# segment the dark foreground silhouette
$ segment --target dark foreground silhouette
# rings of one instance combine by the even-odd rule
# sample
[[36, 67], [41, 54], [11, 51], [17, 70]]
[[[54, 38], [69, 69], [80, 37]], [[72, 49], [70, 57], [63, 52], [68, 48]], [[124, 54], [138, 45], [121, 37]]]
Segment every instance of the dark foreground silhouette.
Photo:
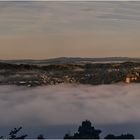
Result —
[[[102, 131], [99, 129], [95, 129], [94, 126], [92, 126], [91, 122], [87, 120], [85, 122], [84, 120], [80, 126], [79, 125], [78, 132], [74, 133], [73, 135], [69, 134], [65, 134], [64, 139], [100, 139], [100, 135]], [[0, 139], [24, 139], [28, 137], [28, 135], [26, 134], [22, 134], [24, 135], [20, 134], [19, 136], [19, 133], [22, 128], [23, 127], [18, 127], [20, 128], [14, 128], [14, 129], [10, 131], [9, 135], [5, 137], [3, 136], [0, 137]], [[116, 136], [112, 134], [109, 134], [103, 138], [106, 139], [134, 139], [134, 136], [131, 134], [122, 134], [118, 136]], [[41, 134], [37, 136], [37, 139], [45, 139], [45, 137]]]
[[83, 121], [81, 126], [79, 126], [78, 130], [79, 131], [73, 134], [75, 135], [71, 136], [70, 134], [66, 134], [64, 137], [64, 139], [89, 139], [87, 138], [94, 139], [99, 139], [100, 137], [99, 136], [102, 131], [98, 129], [96, 129], [92, 126], [90, 121]]
[[110, 134], [108, 135], [103, 139], [134, 139], [134, 136], [131, 134], [123, 134], [119, 136], [115, 136], [115, 135]]
[[[66, 134], [64, 137], [64, 139], [100, 139], [100, 135], [102, 131], [98, 129], [95, 129], [92, 125], [90, 121], [86, 120], [87, 121], [83, 121], [82, 123], [83, 124], [79, 126], [78, 130], [79, 131], [73, 134], [75, 135]], [[112, 134], [110, 134], [106, 136], [105, 135], [104, 139], [134, 139], [134, 136], [131, 134], [121, 134], [120, 136], [116, 136]]]

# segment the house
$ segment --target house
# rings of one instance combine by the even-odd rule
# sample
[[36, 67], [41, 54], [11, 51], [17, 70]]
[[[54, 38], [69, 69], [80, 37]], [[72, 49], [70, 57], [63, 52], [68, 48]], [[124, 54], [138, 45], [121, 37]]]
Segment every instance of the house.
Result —
[[130, 74], [126, 76], [125, 83], [130, 83], [137, 80], [139, 78], [134, 74]]

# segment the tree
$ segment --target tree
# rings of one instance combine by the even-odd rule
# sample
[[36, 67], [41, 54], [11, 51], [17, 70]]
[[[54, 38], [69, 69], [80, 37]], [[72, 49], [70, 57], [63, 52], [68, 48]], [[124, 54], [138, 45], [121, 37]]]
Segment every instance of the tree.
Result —
[[43, 135], [41, 134], [39, 135], [38, 135], [37, 139], [45, 139]]
[[92, 125], [90, 121], [86, 120], [87, 121], [83, 121], [81, 126], [79, 126], [78, 130], [79, 131], [73, 134], [75, 135], [71, 136], [70, 134], [66, 134], [64, 137], [64, 139], [99, 139], [100, 137], [99, 136], [101, 132], [101, 130], [95, 129]]
[[134, 136], [131, 134], [123, 134], [119, 136], [116, 136], [112, 134], [107, 135], [104, 139], [134, 139]]
[[17, 128], [14, 128], [14, 129], [10, 131], [9, 135], [9, 139], [24, 139], [29, 135], [25, 135], [17, 136], [17, 133], [23, 128], [21, 127]]

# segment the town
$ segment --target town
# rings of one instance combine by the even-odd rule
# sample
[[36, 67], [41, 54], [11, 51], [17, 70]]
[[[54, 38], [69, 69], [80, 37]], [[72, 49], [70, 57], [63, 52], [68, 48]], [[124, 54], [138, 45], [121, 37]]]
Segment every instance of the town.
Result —
[[139, 83], [140, 81], [140, 63], [136, 62], [123, 62], [121, 63], [96, 63], [76, 64], [63, 64], [43, 65], [36, 65], [20, 64], [16, 64], [0, 63], [0, 84], [3, 85], [12, 85], [26, 86], [30, 87], [34, 86], [53, 85], [66, 83], [79, 84], [88, 84], [93, 85], [108, 84], [112, 84], [122, 82], [127, 84], [134, 83]]

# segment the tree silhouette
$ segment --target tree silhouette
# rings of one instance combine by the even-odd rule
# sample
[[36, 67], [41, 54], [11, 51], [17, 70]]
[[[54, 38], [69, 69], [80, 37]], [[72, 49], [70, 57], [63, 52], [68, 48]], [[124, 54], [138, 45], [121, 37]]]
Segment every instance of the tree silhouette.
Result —
[[41, 134], [39, 135], [38, 135], [37, 139], [45, 139], [43, 135]]
[[0, 136], [0, 139], [4, 139], [4, 136]]
[[78, 130], [79, 131], [73, 134], [75, 135], [71, 136], [70, 134], [66, 134], [64, 137], [64, 139], [99, 139], [100, 137], [99, 136], [101, 132], [101, 130], [96, 129], [92, 126], [90, 121], [86, 120], [87, 121], [83, 121], [81, 126], [79, 126]]
[[[79, 127], [77, 132], [72, 135], [67, 133], [66, 135], [65, 133], [64, 139], [100, 139], [100, 133], [103, 132], [99, 129], [95, 129], [94, 126], [92, 126], [91, 122], [88, 120], [84, 121], [83, 121], [81, 125]], [[9, 137], [0, 136], [0, 139], [24, 139], [29, 135], [23, 134], [25, 135], [19, 135], [17, 134], [21, 131], [22, 127], [18, 127], [20, 128], [15, 128], [12, 130], [10, 132], [8, 136]], [[113, 134], [109, 134], [103, 138], [106, 139], [134, 139], [134, 135], [127, 133], [129, 134], [122, 134], [118, 136], [116, 136]], [[37, 139], [45, 139], [43, 135], [41, 134], [37, 136]]]
[[24, 139], [29, 135], [25, 135], [17, 136], [18, 132], [23, 128], [21, 127], [17, 128], [14, 128], [14, 129], [10, 131], [9, 135], [9, 139]]
[[104, 139], [134, 139], [134, 136], [131, 134], [123, 134], [119, 136], [116, 136], [112, 134], [107, 135]]

